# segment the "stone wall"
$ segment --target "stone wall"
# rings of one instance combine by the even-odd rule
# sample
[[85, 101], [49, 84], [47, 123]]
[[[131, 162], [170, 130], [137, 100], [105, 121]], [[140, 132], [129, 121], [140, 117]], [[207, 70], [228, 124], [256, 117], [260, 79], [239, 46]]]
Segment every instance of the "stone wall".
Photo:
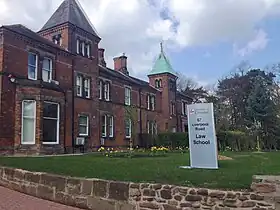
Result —
[[45, 173], [31, 172], [19, 169], [15, 169], [4, 167], [0, 167], [0, 185], [18, 191], [41, 198], [61, 203], [86, 209], [99, 210], [183, 210], [200, 209], [229, 210], [233, 209], [256, 210], [267, 210], [280, 209], [278, 202], [280, 203], [280, 177], [253, 176], [252, 191], [250, 192], [225, 191], [204, 189], [200, 188], [192, 188], [169, 185], [140, 183], [142, 184], [114, 181], [109, 181], [97, 179], [91, 179], [67, 177]]

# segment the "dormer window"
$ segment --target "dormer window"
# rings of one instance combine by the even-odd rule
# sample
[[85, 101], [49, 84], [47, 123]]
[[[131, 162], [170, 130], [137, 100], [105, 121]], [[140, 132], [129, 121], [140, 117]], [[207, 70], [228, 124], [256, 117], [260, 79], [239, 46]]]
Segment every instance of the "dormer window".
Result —
[[59, 35], [52, 36], [54, 37], [52, 38], [54, 43], [60, 45], [60, 47], [62, 43], [62, 39], [61, 34], [57, 34]]

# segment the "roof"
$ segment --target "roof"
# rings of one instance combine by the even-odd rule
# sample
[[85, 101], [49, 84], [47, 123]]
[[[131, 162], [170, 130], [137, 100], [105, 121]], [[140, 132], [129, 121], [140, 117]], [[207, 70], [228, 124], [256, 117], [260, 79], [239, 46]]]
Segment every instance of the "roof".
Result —
[[65, 23], [70, 23], [76, 26], [89, 33], [98, 37], [97, 33], [87, 16], [86, 14], [80, 5], [76, 0], [64, 0], [51, 17], [42, 28], [40, 31], [43, 31], [54, 27]]
[[161, 44], [161, 51], [153, 67], [151, 72], [147, 75], [149, 76], [153, 75], [162, 74], [168, 73], [176, 76], [176, 72], [173, 69], [168, 59], [163, 50], [162, 43]]
[[49, 40], [41, 36], [35, 32], [28, 28], [20, 24], [16, 24], [12, 25], [4, 25], [0, 28], [5, 28], [9, 30], [27, 37], [34, 40], [45, 44], [55, 48], [69, 53], [70, 55], [71, 53], [67, 51], [63, 48], [56, 44], [55, 44]]
[[122, 73], [122, 72], [111, 69], [107, 67], [105, 67], [101, 65], [99, 65], [100, 71], [102, 71], [107, 74], [111, 75], [113, 77], [121, 79], [133, 84], [143, 87], [145, 87], [153, 89], [156, 91], [160, 91], [159, 90], [153, 87], [147, 82], [143, 80], [138, 79], [128, 75]]

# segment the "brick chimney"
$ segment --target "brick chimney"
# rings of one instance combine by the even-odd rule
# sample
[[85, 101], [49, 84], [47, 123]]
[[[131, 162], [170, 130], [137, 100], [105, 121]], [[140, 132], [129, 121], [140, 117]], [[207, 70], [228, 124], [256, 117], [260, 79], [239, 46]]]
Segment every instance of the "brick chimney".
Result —
[[123, 55], [118, 57], [116, 57], [112, 60], [114, 60], [114, 69], [117, 71], [119, 71], [127, 75], [129, 74], [128, 70], [127, 69], [127, 58], [123, 52]]
[[98, 51], [98, 56], [99, 64], [106, 67], [106, 64], [104, 56], [105, 49], [101, 48], [99, 48]]

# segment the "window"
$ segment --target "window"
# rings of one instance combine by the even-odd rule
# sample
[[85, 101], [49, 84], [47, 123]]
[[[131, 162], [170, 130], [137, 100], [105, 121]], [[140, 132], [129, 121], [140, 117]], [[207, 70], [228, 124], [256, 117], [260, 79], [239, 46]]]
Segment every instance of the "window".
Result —
[[114, 120], [113, 116], [108, 116], [109, 121], [108, 119], [109, 123], [109, 137], [113, 137], [114, 135]]
[[131, 134], [132, 126], [131, 119], [126, 119], [125, 122], [125, 137], [127, 138], [131, 138]]
[[110, 83], [109, 82], [105, 82], [104, 85], [104, 97], [106, 101], [109, 101], [110, 97], [109, 98], [110, 88]]
[[160, 79], [156, 79], [155, 82], [155, 86], [156, 88], [160, 88], [162, 84], [162, 80]]
[[28, 79], [37, 80], [37, 73], [38, 61], [38, 57], [37, 55], [33, 53], [29, 53], [28, 56]]
[[24, 144], [35, 144], [35, 140], [36, 114], [36, 101], [28, 100], [24, 100], [22, 103], [22, 118], [21, 143]]
[[99, 80], [99, 99], [102, 99], [102, 90], [103, 84], [102, 80]]
[[85, 43], [83, 41], [81, 44], [81, 50], [83, 57], [85, 54]]
[[106, 137], [107, 135], [107, 119], [106, 115], [103, 115], [102, 118], [102, 137]]
[[187, 103], [186, 103], [182, 101], [182, 115], [187, 115]]
[[58, 144], [59, 142], [59, 104], [51, 102], [44, 102], [43, 107], [43, 143], [46, 144]]
[[155, 110], [155, 96], [153, 95], [148, 95], [147, 98], [147, 106], [148, 110]]
[[125, 105], [131, 105], [131, 88], [127, 87], [125, 87]]
[[79, 75], [77, 75], [76, 80], [77, 96], [88, 98], [90, 98], [91, 79], [89, 78], [84, 78], [83, 76]]
[[61, 34], [60, 34], [53, 36], [53, 42], [56, 44], [61, 45], [62, 43], [62, 41]]
[[90, 78], [89, 80], [88, 78], [84, 80], [84, 90], [85, 96], [86, 98], [90, 98]]
[[82, 136], [88, 136], [89, 128], [89, 121], [88, 116], [84, 115], [79, 115], [79, 135]]
[[157, 125], [155, 121], [147, 121], [147, 132], [150, 134], [157, 134]]
[[171, 106], [171, 115], [175, 115], [175, 105], [172, 101]]
[[80, 41], [81, 40], [77, 39], [76, 46], [76, 51], [78, 55], [80, 52]]
[[86, 47], [86, 53], [89, 58], [90, 58], [90, 44], [87, 44]]
[[43, 81], [47, 82], [51, 82], [50, 81], [52, 78], [52, 60], [48, 58], [44, 58], [43, 63], [42, 73], [42, 77]]
[[76, 79], [76, 84], [77, 92], [77, 96], [82, 96], [82, 77], [81, 76], [77, 76]]

